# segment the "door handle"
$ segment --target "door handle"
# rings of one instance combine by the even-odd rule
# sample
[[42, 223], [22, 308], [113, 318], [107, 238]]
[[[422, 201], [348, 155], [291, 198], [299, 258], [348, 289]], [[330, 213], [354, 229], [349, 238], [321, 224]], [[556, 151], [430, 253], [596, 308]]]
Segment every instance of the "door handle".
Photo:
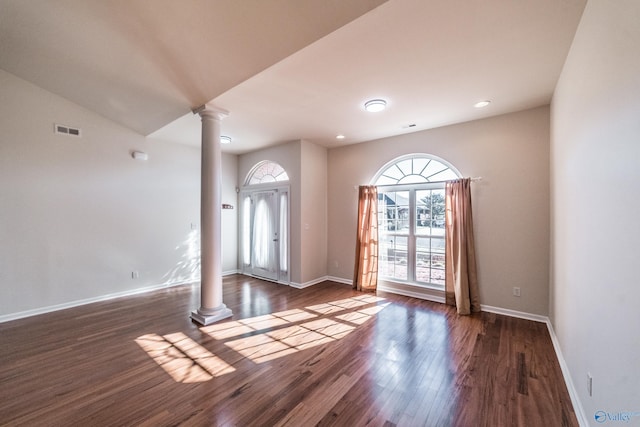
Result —
[[273, 239], [273, 242], [277, 242], [280, 240], [278, 239]]

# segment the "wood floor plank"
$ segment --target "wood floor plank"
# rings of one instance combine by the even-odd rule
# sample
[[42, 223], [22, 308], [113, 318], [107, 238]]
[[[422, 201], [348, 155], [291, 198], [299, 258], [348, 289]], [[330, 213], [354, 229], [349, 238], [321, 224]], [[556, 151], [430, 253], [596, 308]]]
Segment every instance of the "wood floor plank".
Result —
[[189, 321], [189, 312], [197, 306], [197, 288], [187, 285], [88, 305], [0, 324], [0, 425], [21, 426], [77, 425], [106, 426], [118, 425], [169, 426], [484, 426], [578, 426], [549, 335], [544, 324], [487, 313], [461, 317], [445, 305], [391, 294], [361, 294], [342, 284], [325, 282], [300, 290], [236, 274], [223, 279], [223, 297], [234, 317], [206, 328]]

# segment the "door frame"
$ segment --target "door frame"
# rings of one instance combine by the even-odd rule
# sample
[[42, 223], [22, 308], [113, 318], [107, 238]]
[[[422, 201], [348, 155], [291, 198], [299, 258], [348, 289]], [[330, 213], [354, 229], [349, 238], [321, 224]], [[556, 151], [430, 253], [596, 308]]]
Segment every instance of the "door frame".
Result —
[[[291, 201], [291, 193], [289, 185], [276, 185], [274, 183], [246, 186], [240, 190], [239, 211], [239, 258], [242, 274], [287, 285], [290, 285], [290, 223]], [[246, 215], [245, 198], [250, 197], [256, 193], [268, 192], [273, 190], [277, 195], [276, 206], [277, 224], [280, 224], [282, 216], [280, 204], [280, 196], [283, 192], [287, 194], [286, 220], [285, 224], [286, 228], [286, 236], [284, 240], [280, 232], [278, 234], [279, 241], [276, 249], [277, 265], [277, 278], [274, 280], [253, 274], [252, 269], [252, 261], [253, 257], [252, 248], [249, 248], [249, 262], [247, 265], [245, 258], [246, 246], [247, 238], [251, 245], [252, 233], [252, 228], [250, 224], [248, 231], [245, 225]], [[280, 245], [284, 242], [286, 245], [286, 265], [287, 267], [284, 273], [281, 268]], [[251, 215], [251, 209], [248, 214]]]

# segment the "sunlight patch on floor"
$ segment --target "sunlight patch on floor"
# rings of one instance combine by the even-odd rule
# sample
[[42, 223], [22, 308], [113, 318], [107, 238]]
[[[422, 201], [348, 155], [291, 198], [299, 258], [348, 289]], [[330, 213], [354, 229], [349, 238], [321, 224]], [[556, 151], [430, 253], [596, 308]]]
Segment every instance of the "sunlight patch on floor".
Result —
[[200, 329], [215, 339], [220, 340], [252, 332], [271, 328], [317, 317], [317, 315], [301, 309], [294, 309], [251, 318], [211, 325]]
[[[377, 304], [386, 299], [372, 295], [362, 295], [298, 309], [294, 309], [201, 327], [200, 330], [216, 340], [221, 341], [241, 358], [233, 357], [233, 365], [247, 358], [255, 363], [262, 363], [292, 354], [302, 350], [337, 341], [345, 337], [387, 307], [391, 303]], [[149, 334], [139, 337], [134, 341], [160, 366], [177, 382], [188, 383], [207, 381], [215, 377], [234, 372], [235, 368], [181, 332], [164, 335]]]
[[385, 303], [387, 304], [378, 305], [360, 310], [340, 315], [334, 316], [338, 319], [350, 322], [356, 324], [360, 325], [364, 323], [372, 317], [381, 311], [391, 303]]
[[186, 383], [191, 383], [207, 381], [215, 377], [235, 371], [234, 368], [182, 333], [175, 333], [162, 336], [155, 334], [149, 334], [139, 337], [134, 341], [160, 366], [177, 382]]
[[328, 343], [342, 338], [353, 331], [356, 327], [328, 319], [321, 319], [288, 327], [228, 342], [225, 344], [256, 363], [261, 363], [305, 349]]
[[353, 297], [322, 304], [306, 307], [307, 309], [324, 315], [346, 310], [373, 303], [384, 300], [384, 298], [373, 296], [375, 295], [362, 295], [364, 296]]

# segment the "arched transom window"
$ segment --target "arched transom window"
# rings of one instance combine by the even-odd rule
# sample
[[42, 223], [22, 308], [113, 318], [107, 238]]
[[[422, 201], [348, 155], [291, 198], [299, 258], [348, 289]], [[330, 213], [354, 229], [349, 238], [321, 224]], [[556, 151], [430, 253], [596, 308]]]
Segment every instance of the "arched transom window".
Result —
[[445, 181], [460, 178], [460, 174], [455, 168], [443, 159], [423, 154], [413, 154], [395, 159], [381, 168], [372, 181], [378, 188], [379, 276], [384, 279], [422, 286], [430, 286], [440, 289], [444, 288], [445, 270]]
[[245, 181], [245, 185], [253, 185], [277, 182], [288, 181], [289, 178], [284, 168], [277, 163], [269, 160], [258, 162], [249, 173]]
[[459, 178], [459, 173], [452, 166], [447, 164], [444, 160], [424, 155], [413, 155], [397, 159], [389, 164], [378, 173], [374, 184], [379, 186], [384, 185], [413, 184], [451, 180]]

